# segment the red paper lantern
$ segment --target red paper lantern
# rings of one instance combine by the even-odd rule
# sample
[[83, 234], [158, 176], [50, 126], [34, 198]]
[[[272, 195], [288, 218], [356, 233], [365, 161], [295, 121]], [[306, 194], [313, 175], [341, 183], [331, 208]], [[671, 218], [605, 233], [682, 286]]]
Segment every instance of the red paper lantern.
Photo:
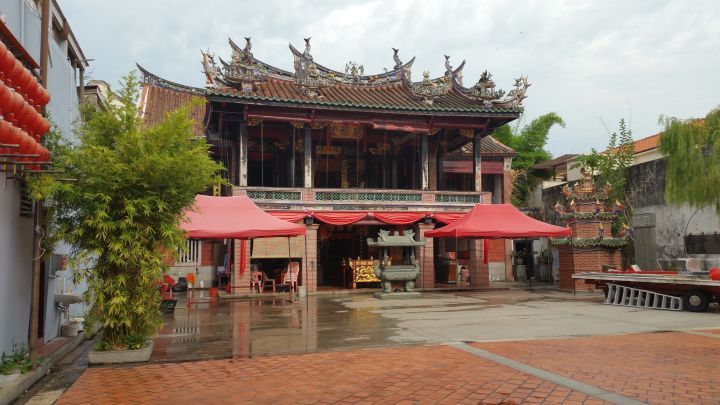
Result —
[[21, 154], [33, 154], [35, 150], [35, 145], [37, 145], [37, 142], [23, 130], [15, 127], [16, 135], [18, 138], [18, 144], [20, 145], [19, 150]]
[[12, 96], [12, 91], [4, 82], [0, 82], [0, 112], [4, 114], [9, 112], [9, 106], [12, 100], [13, 94]]
[[6, 83], [8, 83], [12, 88], [17, 90], [17, 84], [20, 79], [24, 69], [24, 67], [19, 60], [15, 59], [13, 66], [9, 69], [7, 78]]
[[35, 80], [32, 74], [23, 66], [18, 76], [17, 83], [15, 88], [18, 92], [22, 94], [27, 101], [28, 98], [28, 91], [33, 81]]
[[3, 79], [5, 78], [13, 67], [15, 63], [15, 58], [6, 46], [0, 41], [2, 48], [0, 48], [0, 74]]
[[11, 132], [11, 125], [8, 121], [4, 120], [3, 120], [1, 121], [0, 122], [0, 143], [7, 144], [11, 144], [13, 139], [13, 135]]
[[45, 118], [41, 116], [40, 115], [40, 120], [37, 132], [40, 136], [45, 136], [43, 135], [47, 134], [51, 127], [51, 125], [49, 121]]
[[716, 267], [714, 267], [709, 270], [709, 274], [708, 275], [710, 279], [716, 281], [720, 281], [720, 268]]
[[39, 154], [40, 156], [38, 160], [38, 161], [43, 162], [49, 162], [51, 157], [50, 153], [47, 148], [43, 147], [45, 146], [40, 145], [40, 150]]
[[47, 90], [43, 87], [38, 85], [39, 89], [38, 97], [36, 101], [39, 106], [43, 106], [49, 103], [50, 99], [51, 99], [50, 95]]

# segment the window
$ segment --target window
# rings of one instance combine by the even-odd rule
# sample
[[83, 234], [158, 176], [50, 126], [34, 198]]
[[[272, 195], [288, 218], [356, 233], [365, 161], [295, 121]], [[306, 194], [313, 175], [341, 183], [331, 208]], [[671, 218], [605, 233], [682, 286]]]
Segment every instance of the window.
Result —
[[186, 242], [185, 249], [179, 252], [179, 258], [176, 264], [200, 264], [200, 253], [201, 249], [200, 240], [194, 239], [187, 239]]

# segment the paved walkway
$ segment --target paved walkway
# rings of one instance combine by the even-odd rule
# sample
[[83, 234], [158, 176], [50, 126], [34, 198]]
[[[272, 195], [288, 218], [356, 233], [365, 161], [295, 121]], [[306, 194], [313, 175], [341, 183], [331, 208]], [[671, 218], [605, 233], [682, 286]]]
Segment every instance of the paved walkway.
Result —
[[460, 294], [427, 294], [422, 300], [381, 301], [360, 295], [320, 299], [315, 297], [291, 304], [282, 300], [223, 303], [192, 302], [166, 318], [166, 324], [156, 342], [153, 364], [136, 366], [89, 368], [59, 399], [58, 404], [105, 403], [461, 403], [508, 404], [533, 403], [720, 403], [720, 322], [717, 305], [711, 313], [701, 314], [636, 309], [599, 305], [600, 297], [570, 295], [551, 292], [515, 292]]
[[599, 337], [507, 342], [398, 347], [222, 360], [156, 364], [131, 367], [90, 368], [61, 398], [56, 404], [189, 403], [416, 403], [468, 403], [501, 404], [538, 403], [587, 404], [604, 403], [711, 404], [720, 402], [720, 339], [685, 333], [659, 333]]

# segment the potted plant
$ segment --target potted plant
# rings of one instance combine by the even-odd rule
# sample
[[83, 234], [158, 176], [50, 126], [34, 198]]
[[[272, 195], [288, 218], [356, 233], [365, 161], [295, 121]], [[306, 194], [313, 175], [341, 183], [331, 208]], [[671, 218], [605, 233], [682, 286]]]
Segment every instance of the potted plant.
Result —
[[526, 254], [525, 250], [522, 250], [518, 251], [513, 251], [512, 254], [514, 262], [517, 265], [523, 265]]
[[76, 253], [72, 260], [86, 259], [87, 266], [73, 266], [75, 279], [85, 278], [88, 288], [84, 298], [91, 305], [87, 318], [102, 330], [97, 350], [89, 355], [90, 362], [119, 362], [148, 360], [152, 349], [151, 339], [162, 323], [160, 308], [161, 298], [156, 282], [167, 271], [166, 256], [176, 256], [186, 238], [178, 226], [197, 195], [218, 182], [222, 165], [211, 158], [204, 138], [195, 136], [188, 105], [166, 115], [162, 121], [147, 127], [140, 117], [136, 106], [140, 83], [133, 72], [123, 78], [119, 92], [110, 92], [111, 103], [103, 110], [88, 105], [81, 108], [81, 120], [76, 130], [77, 144], [63, 144], [59, 139], [49, 143], [57, 173], [74, 181], [57, 181], [51, 172], [33, 179], [30, 186], [33, 198], [45, 200], [47, 227], [54, 240], [61, 240], [71, 245]]

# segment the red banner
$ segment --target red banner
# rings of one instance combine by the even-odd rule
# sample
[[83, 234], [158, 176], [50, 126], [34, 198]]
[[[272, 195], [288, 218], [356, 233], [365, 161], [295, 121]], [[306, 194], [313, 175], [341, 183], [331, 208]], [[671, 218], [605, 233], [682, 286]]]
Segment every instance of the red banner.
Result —
[[438, 222], [442, 223], [449, 224], [459, 219], [465, 215], [467, 213], [433, 213], [433, 218]]
[[316, 212], [311, 214], [320, 221], [332, 225], [347, 225], [352, 224], [366, 218], [367, 212], [362, 211], [358, 212]]
[[424, 212], [392, 212], [374, 211], [372, 213], [373, 217], [379, 221], [390, 224], [398, 225], [402, 225], [411, 224], [421, 220], [428, 215]]
[[278, 218], [286, 221], [295, 223], [301, 220], [307, 216], [307, 213], [304, 211], [269, 211], [270, 214]]

